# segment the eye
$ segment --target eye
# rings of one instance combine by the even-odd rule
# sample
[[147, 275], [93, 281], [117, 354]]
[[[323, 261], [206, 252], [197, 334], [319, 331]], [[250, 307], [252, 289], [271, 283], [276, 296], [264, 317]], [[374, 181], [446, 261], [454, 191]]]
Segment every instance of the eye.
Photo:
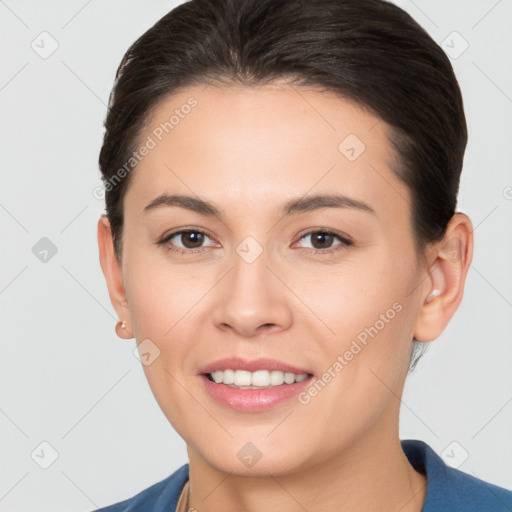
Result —
[[[168, 251], [182, 255], [191, 255], [203, 252], [206, 248], [203, 244], [207, 238], [213, 241], [209, 233], [199, 229], [181, 229], [178, 231], [172, 232], [157, 243], [157, 245], [164, 245]], [[324, 254], [342, 250], [354, 243], [346, 237], [338, 233], [328, 230], [317, 230], [311, 231], [301, 236], [300, 241], [310, 238], [312, 252]], [[210, 245], [213, 248], [215, 243]], [[334, 243], [337, 239], [339, 243]], [[303, 248], [309, 249], [307, 246]]]
[[167, 248], [170, 252], [174, 252], [180, 254], [194, 254], [200, 252], [205, 248], [202, 245], [206, 238], [211, 239], [210, 235], [206, 232], [198, 229], [181, 229], [170, 234], [165, 237], [156, 244], [163, 245], [170, 242], [170, 244]]
[[[300, 241], [310, 238], [312, 248], [315, 252], [328, 253], [340, 250], [353, 244], [352, 241], [338, 233], [326, 230], [318, 230], [316, 231], [311, 231], [301, 236]], [[339, 243], [333, 245], [333, 242], [338, 238]]]

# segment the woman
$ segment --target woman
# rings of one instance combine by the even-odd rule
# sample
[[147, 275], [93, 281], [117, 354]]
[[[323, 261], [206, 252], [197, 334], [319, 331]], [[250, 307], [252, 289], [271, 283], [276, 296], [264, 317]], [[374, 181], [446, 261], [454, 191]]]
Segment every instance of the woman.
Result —
[[467, 132], [461, 94], [449, 60], [427, 33], [401, 9], [381, 0], [192, 0], [173, 9], [133, 44], [120, 63], [110, 103], [100, 162], [106, 193], [106, 213], [98, 222], [100, 261], [119, 322], [115, 329], [120, 338], [136, 339], [147, 380], [163, 413], [186, 443], [189, 462], [164, 480], [104, 511], [296, 511], [402, 511], [510, 510], [512, 493], [449, 467], [427, 444], [416, 440], [400, 441], [398, 433], [399, 405], [407, 373], [416, 363], [421, 348], [441, 334], [459, 306], [473, 251], [473, 225], [466, 215], [455, 210]]

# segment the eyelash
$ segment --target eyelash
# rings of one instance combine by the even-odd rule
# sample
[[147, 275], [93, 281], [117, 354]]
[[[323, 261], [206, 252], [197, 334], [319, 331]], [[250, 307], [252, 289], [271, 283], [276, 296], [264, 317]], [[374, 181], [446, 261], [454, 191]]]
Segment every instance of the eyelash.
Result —
[[[305, 237], [312, 234], [319, 233], [326, 235], [332, 235], [339, 239], [341, 243], [332, 248], [324, 249], [310, 249], [306, 248], [306, 253], [323, 254], [328, 254], [340, 251], [345, 249], [348, 247], [353, 245], [353, 242], [349, 239], [337, 232], [330, 230], [317, 229], [315, 230], [309, 231], [299, 236], [299, 241]], [[158, 242], [157, 245], [162, 246], [168, 242], [171, 239], [177, 235], [188, 233], [199, 233], [207, 236], [212, 239], [214, 239], [209, 232], [201, 229], [181, 229], [171, 233]], [[180, 255], [191, 256], [195, 254], [203, 252], [203, 250], [207, 248], [203, 247], [196, 249], [190, 249], [184, 250], [171, 246], [167, 247], [167, 251]]]

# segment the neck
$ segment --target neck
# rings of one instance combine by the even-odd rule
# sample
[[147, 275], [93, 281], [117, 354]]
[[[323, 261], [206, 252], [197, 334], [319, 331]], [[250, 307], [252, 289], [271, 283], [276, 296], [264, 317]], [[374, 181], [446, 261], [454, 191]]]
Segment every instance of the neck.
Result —
[[227, 510], [243, 510], [249, 512], [265, 512], [269, 510], [278, 510], [282, 512], [296, 512], [302, 510], [334, 510], [345, 512], [358, 510], [414, 512], [421, 512], [426, 493], [426, 477], [414, 470], [402, 450], [398, 434], [398, 424], [393, 436], [376, 424], [364, 437], [352, 442], [341, 452], [333, 453], [331, 457], [313, 466], [302, 465], [298, 471], [281, 476], [240, 476], [218, 470], [188, 446], [189, 462], [190, 500], [189, 507], [210, 512], [223, 512]]

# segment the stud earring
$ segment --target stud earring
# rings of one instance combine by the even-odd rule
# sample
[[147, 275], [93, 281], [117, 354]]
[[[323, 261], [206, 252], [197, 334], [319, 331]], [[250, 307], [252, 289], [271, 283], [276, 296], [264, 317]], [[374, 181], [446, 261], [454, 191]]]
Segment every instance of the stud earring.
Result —
[[126, 321], [124, 320], [122, 321], [118, 321], [115, 327], [116, 334], [121, 338], [123, 338], [123, 336], [121, 334], [121, 329], [125, 330], [126, 328]]

